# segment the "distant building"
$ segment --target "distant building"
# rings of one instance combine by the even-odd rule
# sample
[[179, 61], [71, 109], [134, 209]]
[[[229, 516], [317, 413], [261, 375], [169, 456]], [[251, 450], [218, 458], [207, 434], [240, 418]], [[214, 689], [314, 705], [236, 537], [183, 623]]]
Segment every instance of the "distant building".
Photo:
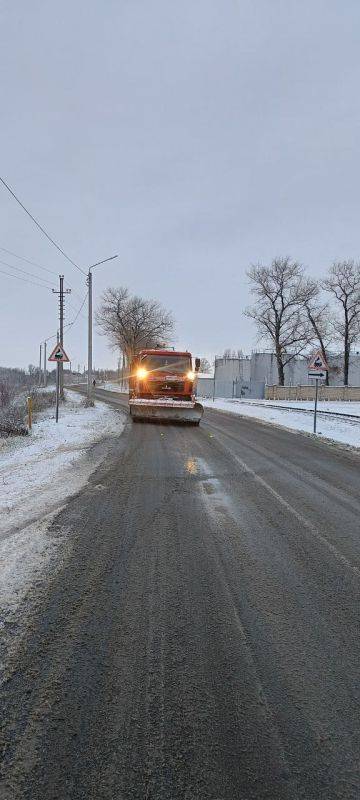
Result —
[[[216, 358], [214, 376], [199, 374], [197, 394], [204, 397], [212, 397], [215, 392], [215, 397], [236, 398], [265, 398], [265, 385], [278, 385], [278, 373], [275, 353], [267, 351], [254, 352], [249, 356], [225, 356]], [[308, 358], [299, 357], [291, 360], [285, 367], [285, 385], [290, 386], [304, 385], [308, 384]], [[343, 385], [343, 358], [341, 354], [330, 354], [329, 359], [329, 379], [330, 385]], [[349, 385], [360, 386], [360, 353], [350, 354]]]

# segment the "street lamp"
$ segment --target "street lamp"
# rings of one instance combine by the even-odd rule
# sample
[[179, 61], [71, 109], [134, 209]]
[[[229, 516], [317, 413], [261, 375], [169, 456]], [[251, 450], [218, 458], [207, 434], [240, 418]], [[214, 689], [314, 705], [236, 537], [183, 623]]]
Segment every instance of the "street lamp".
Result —
[[91, 265], [88, 269], [87, 281], [88, 291], [88, 364], [87, 399], [89, 404], [93, 404], [93, 395], [92, 372], [92, 274], [91, 270], [95, 267], [114, 259], [118, 257], [117, 254]]

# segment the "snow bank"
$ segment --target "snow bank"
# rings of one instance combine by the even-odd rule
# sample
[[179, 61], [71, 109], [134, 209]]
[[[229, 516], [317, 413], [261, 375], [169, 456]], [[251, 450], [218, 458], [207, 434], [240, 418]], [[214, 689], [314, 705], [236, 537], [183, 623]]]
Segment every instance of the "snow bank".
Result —
[[86, 452], [96, 443], [107, 437], [120, 434], [124, 425], [124, 415], [103, 403], [98, 403], [92, 408], [83, 408], [81, 395], [66, 391], [67, 401], [60, 409], [59, 421], [56, 425], [53, 407], [36, 415], [32, 431], [29, 436], [0, 440], [0, 607], [2, 611], [2, 628], [11, 613], [20, 605], [30, 586], [43, 577], [44, 566], [54, 557], [59, 544], [56, 539], [47, 535], [49, 524], [69, 497], [79, 491], [102, 460], [102, 454], [92, 451], [90, 459]]
[[67, 402], [60, 407], [59, 420], [56, 425], [54, 408], [49, 409], [36, 415], [32, 431], [28, 437], [12, 438], [0, 441], [0, 534], [12, 527], [18, 526], [32, 518], [34, 513], [39, 519], [43, 512], [47, 513], [51, 504], [61, 505], [64, 499], [78, 490], [96, 467], [96, 463], [81, 464], [81, 469], [71, 469], [71, 479], [69, 471], [91, 445], [107, 436], [121, 432], [123, 423], [120, 414], [105, 404], [98, 403], [92, 408], [83, 408], [81, 397], [75, 393], [67, 392]]
[[[201, 399], [202, 404], [206, 407], [218, 410], [249, 417], [307, 433], [313, 433], [313, 415], [309, 413], [302, 413], [295, 409], [313, 410], [315, 403], [304, 401], [281, 401], [222, 399], [211, 400]], [[360, 420], [326, 417], [319, 414], [317, 421], [317, 436], [355, 447], [360, 447]], [[327, 401], [318, 403], [318, 410], [333, 411], [339, 413], [360, 414], [360, 403], [347, 403]]]
[[120, 394], [125, 394], [127, 393], [127, 389], [125, 387], [125, 383], [124, 381], [124, 386], [121, 384], [109, 382], [106, 382], [98, 388], [104, 388], [102, 389], [107, 390], [122, 393]]

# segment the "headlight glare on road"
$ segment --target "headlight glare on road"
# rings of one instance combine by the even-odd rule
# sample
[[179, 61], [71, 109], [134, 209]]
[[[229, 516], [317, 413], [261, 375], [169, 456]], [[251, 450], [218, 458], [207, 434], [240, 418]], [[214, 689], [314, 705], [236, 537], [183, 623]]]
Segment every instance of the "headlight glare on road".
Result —
[[146, 369], [141, 367], [137, 369], [137, 377], [142, 380], [145, 379], [148, 373]]

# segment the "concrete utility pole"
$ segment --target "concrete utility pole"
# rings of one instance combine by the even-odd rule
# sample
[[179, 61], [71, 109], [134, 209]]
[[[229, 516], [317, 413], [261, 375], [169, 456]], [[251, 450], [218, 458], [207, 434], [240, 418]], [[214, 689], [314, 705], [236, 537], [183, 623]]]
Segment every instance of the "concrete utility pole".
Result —
[[[60, 344], [63, 345], [63, 332], [64, 310], [64, 275], [59, 275], [60, 281], [59, 314], [60, 340]], [[62, 362], [59, 366], [60, 396], [62, 400], [64, 396], [63, 383], [64, 382], [63, 375], [63, 365]]]
[[[71, 294], [71, 289], [64, 289], [64, 276], [59, 274], [59, 291], [53, 289], [52, 292], [59, 295], [59, 324], [58, 341], [63, 347], [64, 312], [64, 294]], [[63, 367], [63, 363], [59, 363], [59, 393], [62, 400], [64, 399]]]
[[44, 347], [43, 366], [43, 386], [46, 387], [47, 385], [47, 363], [46, 359], [47, 353], [47, 343], [45, 339], [43, 346]]
[[39, 373], [38, 386], [41, 387], [42, 381], [42, 345], [40, 342], [39, 355]]
[[118, 257], [116, 254], [110, 257], [91, 265], [88, 269], [87, 281], [88, 291], [88, 363], [87, 386], [87, 399], [89, 404], [93, 404], [93, 383], [92, 360], [92, 318], [93, 314], [92, 309], [92, 291], [93, 287], [91, 270], [95, 267], [114, 259]]
[[93, 403], [92, 368], [92, 278], [91, 267], [88, 273], [87, 283], [88, 287], [88, 359], [87, 382], [87, 397], [88, 403]]

